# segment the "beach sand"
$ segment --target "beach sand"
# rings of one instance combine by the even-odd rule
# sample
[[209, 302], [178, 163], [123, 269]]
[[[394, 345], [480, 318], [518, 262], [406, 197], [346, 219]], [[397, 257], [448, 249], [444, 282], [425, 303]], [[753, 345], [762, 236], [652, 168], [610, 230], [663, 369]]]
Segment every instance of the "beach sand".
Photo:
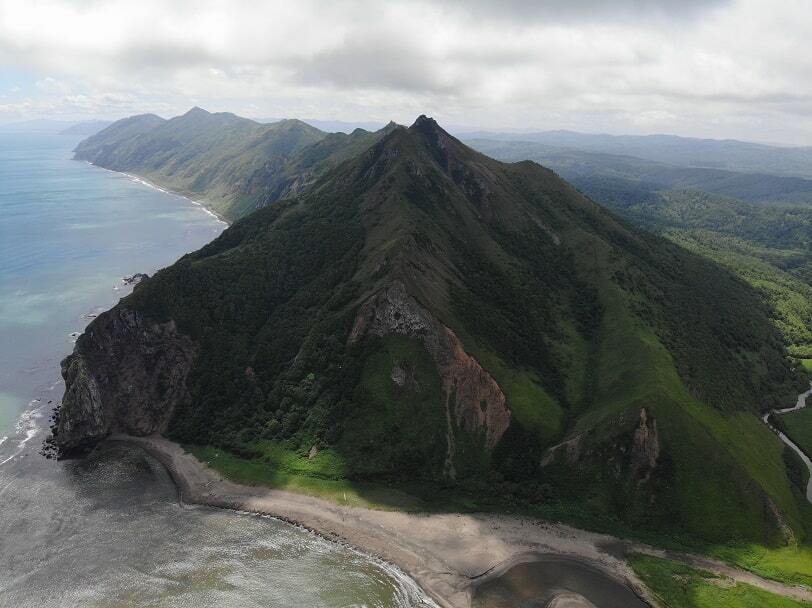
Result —
[[330, 540], [342, 542], [394, 565], [413, 578], [429, 597], [442, 608], [470, 608], [476, 587], [501, 575], [515, 565], [537, 560], [541, 555], [553, 555], [580, 560], [630, 588], [639, 597], [654, 607], [658, 604], [626, 562], [624, 556], [635, 553], [676, 560], [795, 600], [812, 601], [812, 589], [785, 585], [706, 557], [672, 552], [629, 540], [518, 516], [483, 513], [466, 514], [408, 513], [342, 506], [319, 498], [274, 489], [241, 485], [227, 480], [182, 449], [179, 445], [160, 436], [136, 437], [115, 434], [108, 441], [124, 442], [141, 447], [165, 466], [178, 487], [180, 499], [185, 503], [211, 506], [267, 515], [307, 528]]
[[556, 554], [583, 560], [599, 568], [651, 603], [647, 590], [616, 551], [619, 540], [613, 537], [513, 516], [489, 514], [416, 514], [342, 506], [318, 498], [272, 489], [239, 485], [224, 479], [174, 443], [160, 436], [139, 437], [115, 435], [109, 441], [122, 441], [139, 446], [164, 464], [177, 485], [183, 502], [269, 515], [310, 529], [328, 539], [342, 542], [395, 565], [415, 580], [432, 600], [444, 608], [469, 608], [476, 586], [503, 573], [516, 564], [534, 560], [540, 554]]

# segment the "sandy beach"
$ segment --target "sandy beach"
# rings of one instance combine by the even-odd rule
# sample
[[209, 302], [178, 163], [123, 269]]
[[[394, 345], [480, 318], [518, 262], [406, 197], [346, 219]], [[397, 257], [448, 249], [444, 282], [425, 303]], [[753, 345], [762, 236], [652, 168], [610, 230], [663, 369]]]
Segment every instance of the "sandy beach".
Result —
[[469, 608], [477, 586], [500, 575], [514, 565], [534, 560], [540, 555], [557, 555], [581, 560], [627, 586], [651, 606], [657, 603], [623, 558], [627, 553], [640, 553], [677, 560], [798, 600], [812, 601], [812, 590], [780, 584], [708, 558], [674, 553], [610, 536], [516, 516], [492, 514], [416, 514], [342, 506], [318, 498], [273, 489], [240, 485], [226, 480], [174, 443], [160, 436], [138, 437], [115, 435], [108, 440], [124, 442], [141, 447], [165, 466], [178, 487], [180, 499], [186, 503], [212, 506], [268, 515], [308, 528], [328, 539], [345, 543], [393, 564], [414, 579], [431, 599], [443, 608]]

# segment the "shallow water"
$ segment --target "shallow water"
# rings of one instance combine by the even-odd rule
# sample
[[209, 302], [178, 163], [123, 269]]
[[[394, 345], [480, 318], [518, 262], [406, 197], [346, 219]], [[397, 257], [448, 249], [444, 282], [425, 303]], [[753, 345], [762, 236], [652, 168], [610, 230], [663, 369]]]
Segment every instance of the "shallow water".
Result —
[[82, 331], [91, 318], [129, 291], [120, 278], [138, 272], [150, 273], [214, 238], [224, 227], [200, 208], [181, 198], [151, 189], [124, 176], [68, 159], [75, 140], [40, 136], [0, 136], [0, 451], [0, 606], [31, 607], [155, 607], [264, 606], [285, 607], [420, 606], [423, 596], [412, 581], [390, 567], [278, 520], [208, 508], [180, 506], [167, 473], [156, 461], [136, 449], [123, 446], [109, 447], [86, 460], [54, 462], [38, 455], [54, 403], [62, 396], [58, 361], [72, 350], [73, 332]]
[[556, 597], [577, 595], [586, 599], [590, 603], [583, 603], [584, 607], [593, 606], [600, 608], [648, 608], [647, 604], [640, 599], [627, 587], [596, 568], [578, 560], [555, 556], [541, 556], [535, 561], [516, 565], [497, 578], [486, 582], [477, 590], [473, 600], [473, 608], [546, 608]]

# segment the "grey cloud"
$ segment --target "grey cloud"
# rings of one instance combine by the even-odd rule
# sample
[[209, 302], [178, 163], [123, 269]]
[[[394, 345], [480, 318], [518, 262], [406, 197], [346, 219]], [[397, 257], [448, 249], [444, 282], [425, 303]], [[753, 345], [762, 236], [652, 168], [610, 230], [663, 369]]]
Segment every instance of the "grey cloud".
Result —
[[[412, 119], [415, 112], [438, 113], [459, 124], [499, 127], [677, 130], [712, 135], [729, 129], [742, 137], [775, 139], [774, 132], [789, 133], [788, 140], [809, 142], [812, 63], [806, 50], [812, 3], [801, 0], [396, 0], [300, 0], [295, 3], [268, 3], [257, 0], [121, 0], [114, 11], [105, 0], [0, 0], [0, 65], [29, 71], [37, 80], [49, 75], [89, 98], [62, 99], [61, 91], [30, 87], [14, 98], [31, 97], [36, 107], [24, 110], [43, 114], [80, 103], [123, 114], [122, 104], [136, 111], [175, 111], [194, 104], [235, 111], [251, 106], [255, 115], [302, 115], [359, 120]], [[121, 93], [131, 98], [107, 98], [98, 91]]]
[[399, 91], [415, 91], [435, 93], [451, 93], [455, 91], [459, 83], [446, 81], [439, 73], [437, 63], [420, 49], [419, 45], [396, 40], [373, 37], [352, 40], [338, 47], [323, 51], [304, 61], [295, 68], [293, 79], [303, 84], [323, 86], [327, 83], [340, 88], [356, 88], [385, 89]]
[[439, 0], [439, 4], [464, 11], [476, 18], [487, 18], [503, 22], [508, 21], [528, 25], [538, 22], [594, 22], [640, 20], [655, 17], [666, 17], [672, 19], [693, 19], [704, 12], [731, 4], [731, 0], [502, 0], [498, 2], [487, 0]]
[[145, 41], [138, 44], [130, 45], [118, 53], [118, 57], [124, 66], [132, 68], [141, 68], [146, 67], [161, 69], [207, 65], [220, 62], [221, 58], [216, 57], [201, 47], [190, 45]]

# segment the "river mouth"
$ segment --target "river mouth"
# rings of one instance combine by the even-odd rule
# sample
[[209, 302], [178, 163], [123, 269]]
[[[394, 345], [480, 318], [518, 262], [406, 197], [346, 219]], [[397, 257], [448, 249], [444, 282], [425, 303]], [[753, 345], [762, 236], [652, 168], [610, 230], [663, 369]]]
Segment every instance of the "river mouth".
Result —
[[539, 555], [530, 561], [514, 565], [500, 575], [485, 582], [475, 590], [472, 602], [472, 608], [648, 608], [648, 604], [643, 601], [625, 584], [586, 562], [574, 558], [551, 555]]

